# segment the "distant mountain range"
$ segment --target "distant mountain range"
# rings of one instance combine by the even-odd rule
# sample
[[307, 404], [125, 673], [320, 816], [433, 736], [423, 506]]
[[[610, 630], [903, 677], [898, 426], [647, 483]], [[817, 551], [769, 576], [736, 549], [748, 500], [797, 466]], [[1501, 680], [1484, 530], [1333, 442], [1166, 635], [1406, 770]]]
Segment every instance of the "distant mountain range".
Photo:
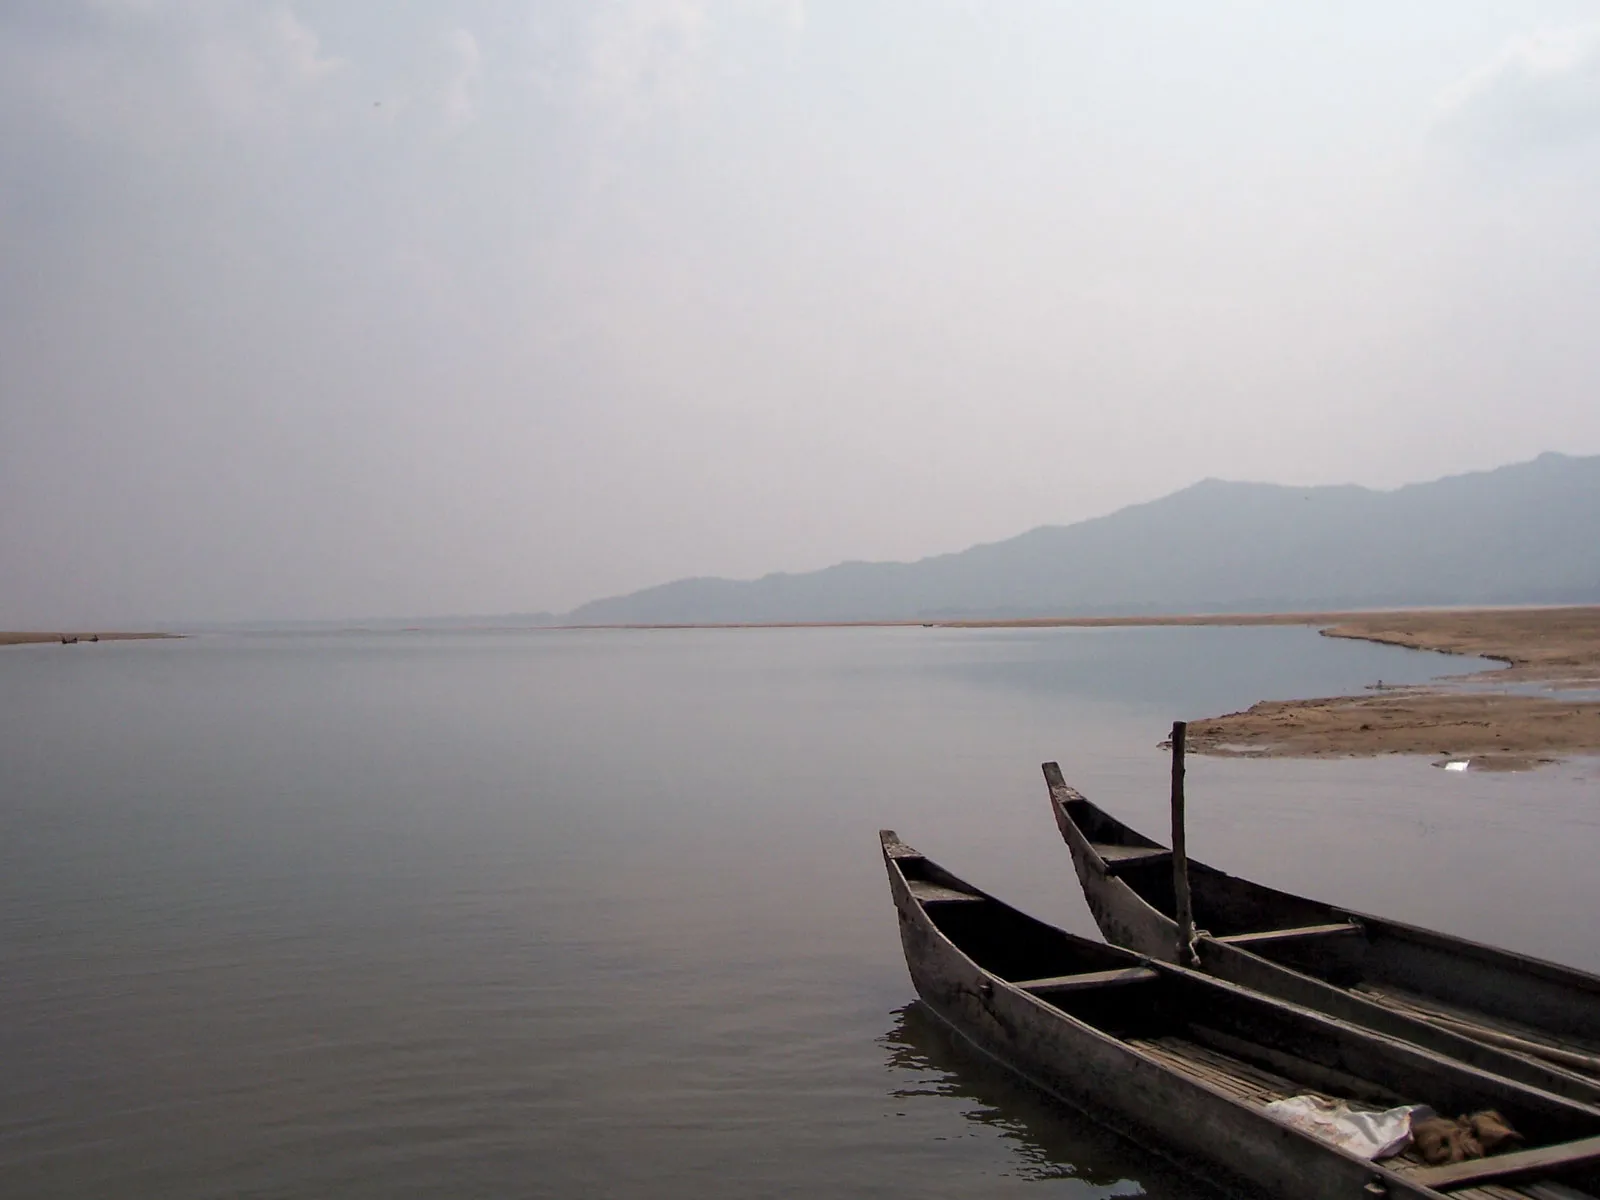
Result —
[[566, 624], [618, 624], [827, 621], [1264, 611], [1391, 606], [1600, 602], [1600, 458], [1547, 453], [1530, 462], [1381, 491], [1350, 485], [1306, 488], [1206, 480], [1161, 499], [1067, 526], [1041, 526], [1011, 539], [911, 562], [850, 562], [803, 574], [774, 574], [750, 582], [696, 577], [590, 602], [557, 619]]

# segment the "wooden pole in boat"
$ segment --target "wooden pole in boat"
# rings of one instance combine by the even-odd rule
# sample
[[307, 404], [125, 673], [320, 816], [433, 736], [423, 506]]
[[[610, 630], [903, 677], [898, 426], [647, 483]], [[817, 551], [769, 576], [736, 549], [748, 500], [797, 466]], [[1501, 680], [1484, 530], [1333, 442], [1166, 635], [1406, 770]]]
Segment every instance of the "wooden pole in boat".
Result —
[[1190, 967], [1196, 963], [1194, 948], [1194, 927], [1188, 876], [1185, 834], [1184, 760], [1187, 722], [1179, 721], [1173, 724], [1171, 739], [1172, 754], [1171, 785], [1172, 860], [1174, 876], [1175, 916], [1177, 923], [1177, 962]]

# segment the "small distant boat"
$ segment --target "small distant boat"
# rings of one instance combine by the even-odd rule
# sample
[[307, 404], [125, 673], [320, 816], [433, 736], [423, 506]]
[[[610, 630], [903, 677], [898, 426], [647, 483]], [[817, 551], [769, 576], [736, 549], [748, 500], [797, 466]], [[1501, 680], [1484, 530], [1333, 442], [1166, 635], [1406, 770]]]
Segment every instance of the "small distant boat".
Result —
[[[1591, 1104], [1600, 1104], [1600, 978], [1578, 970], [1448, 935], [1324, 904], [1242, 879], [1189, 859], [1187, 866], [1200, 971], [1428, 1048], [1522, 1082]], [[1130, 950], [1171, 961], [1177, 958], [1172, 852], [1110, 816], [1066, 784], [1056, 763], [1043, 765], [1056, 823], [1069, 849], [1090, 910], [1106, 940]]]
[[[1228, 1194], [1318, 1200], [1553, 1197], [1590, 1199], [1600, 1184], [1600, 1110], [1500, 1077], [1432, 1052], [1183, 968], [1072, 935], [1008, 907], [882, 830], [880, 839], [910, 976], [922, 1000], [957, 1032], [1055, 1097], [1173, 1160]], [[1495, 1109], [1523, 1136], [1526, 1149], [1439, 1166], [1425, 1166], [1412, 1147], [1376, 1163], [1270, 1116], [1265, 1106], [1294, 1096], [1389, 1108], [1425, 1103], [1441, 1114]]]

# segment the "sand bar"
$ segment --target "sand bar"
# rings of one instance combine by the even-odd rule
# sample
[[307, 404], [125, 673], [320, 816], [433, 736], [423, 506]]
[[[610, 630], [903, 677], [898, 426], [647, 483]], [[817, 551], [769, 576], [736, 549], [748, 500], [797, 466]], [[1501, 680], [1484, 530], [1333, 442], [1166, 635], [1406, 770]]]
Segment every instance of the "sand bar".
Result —
[[1497, 659], [1509, 664], [1506, 669], [1461, 676], [1428, 687], [1380, 689], [1356, 696], [1260, 702], [1246, 711], [1192, 722], [1189, 744], [1200, 753], [1315, 757], [1409, 753], [1468, 760], [1477, 769], [1518, 769], [1555, 761], [1566, 755], [1600, 752], [1600, 702], [1586, 697], [1600, 690], [1600, 606], [1584, 607], [1417, 611], [1347, 615], [1321, 631], [1327, 636], [1355, 638], [1405, 647]]
[[79, 642], [162, 639], [175, 637], [180, 635], [158, 632], [107, 632], [89, 631], [80, 633], [69, 631], [52, 632], [30, 631], [0, 631], [0, 646], [45, 643], [60, 643], [65, 639], [77, 638]]

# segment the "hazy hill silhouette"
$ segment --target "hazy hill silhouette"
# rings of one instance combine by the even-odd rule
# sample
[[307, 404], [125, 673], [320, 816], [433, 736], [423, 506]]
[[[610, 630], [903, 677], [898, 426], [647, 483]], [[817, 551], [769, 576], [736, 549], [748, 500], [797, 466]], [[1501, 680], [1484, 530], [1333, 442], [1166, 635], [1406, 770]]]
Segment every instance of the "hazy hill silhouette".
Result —
[[560, 620], [582, 624], [819, 621], [1160, 612], [1249, 611], [1376, 606], [1600, 602], [1600, 458], [1547, 453], [1530, 462], [1381, 491], [1351, 485], [1304, 488], [1207, 480], [1158, 500], [1067, 526], [1041, 526], [1011, 539], [908, 563], [850, 562], [808, 573], [770, 575], [750, 582], [695, 577], [584, 604]]

